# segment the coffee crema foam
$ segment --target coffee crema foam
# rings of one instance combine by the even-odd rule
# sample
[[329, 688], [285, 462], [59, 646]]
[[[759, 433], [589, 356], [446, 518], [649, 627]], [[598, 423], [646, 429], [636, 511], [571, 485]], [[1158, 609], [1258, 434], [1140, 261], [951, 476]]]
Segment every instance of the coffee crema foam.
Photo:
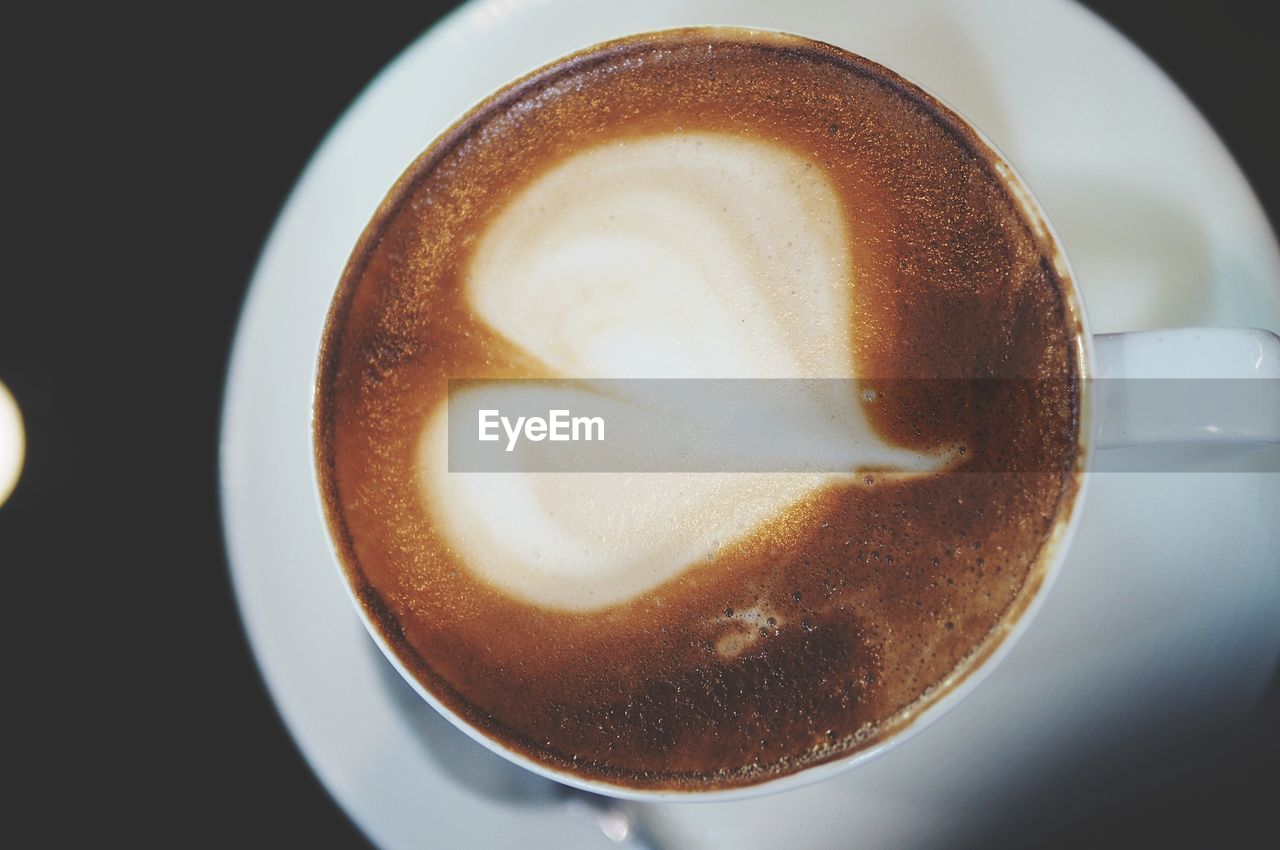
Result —
[[[555, 769], [629, 788], [717, 789], [751, 784], [857, 751], [900, 727], [992, 650], [1037, 589], [1052, 529], [1073, 503], [1078, 451], [1078, 325], [1042, 223], [1027, 212], [987, 147], [938, 103], [883, 68], [828, 46], [785, 35], [704, 28], [636, 37], [589, 50], [513, 84], [467, 116], [408, 169], [365, 232], [343, 277], [325, 332], [316, 402], [317, 459], [326, 512], [345, 569], [367, 612], [405, 666], [449, 708], [499, 742]], [[891, 378], [874, 406], [850, 397], [824, 450], [847, 453], [849, 473], [448, 473], [446, 455], [449, 378]], [[896, 378], [1036, 378], [1057, 392], [1032, 398], [994, 383], [977, 395], [936, 392]], [[802, 406], [787, 413], [810, 421], [819, 414]]]

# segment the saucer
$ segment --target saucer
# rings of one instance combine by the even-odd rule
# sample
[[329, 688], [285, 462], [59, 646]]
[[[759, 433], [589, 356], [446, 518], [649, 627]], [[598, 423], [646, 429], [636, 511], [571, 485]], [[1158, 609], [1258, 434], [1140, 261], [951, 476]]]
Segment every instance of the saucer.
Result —
[[[386, 190], [433, 138], [475, 102], [510, 80], [565, 53], [624, 33], [713, 22], [781, 29], [831, 42], [892, 67], [949, 102], [993, 139], [1038, 195], [1069, 253], [1097, 333], [1191, 324], [1280, 328], [1280, 252], [1260, 206], [1220, 140], [1176, 87], [1139, 51], [1088, 11], [1064, 2], [871, 2], [675, 0], [608, 6], [589, 0], [487, 0], [466, 5], [414, 43], [375, 80], [320, 147], [279, 216], [249, 290], [231, 359], [221, 442], [222, 505], [233, 584], [253, 651], [280, 714], [320, 780], [371, 840], [385, 848], [414, 847], [615, 847], [630, 829], [662, 847], [930, 845], [1001, 826], [1024, 804], [1100, 767], [1142, 783], [1144, 748], [1158, 749], [1179, 722], [1233, 724], [1247, 717], [1280, 656], [1279, 530], [1280, 474], [1097, 474], [1061, 578], [1023, 638], [971, 698], [887, 755], [818, 785], [743, 803], [601, 807], [510, 765], [470, 740], [427, 706], [388, 664], [360, 624], [329, 555], [311, 481], [309, 414], [320, 328], [347, 255]], [[1074, 805], [1089, 806], [1089, 793], [1072, 791]], [[1069, 49], [1044, 50], [1044, 33]]]

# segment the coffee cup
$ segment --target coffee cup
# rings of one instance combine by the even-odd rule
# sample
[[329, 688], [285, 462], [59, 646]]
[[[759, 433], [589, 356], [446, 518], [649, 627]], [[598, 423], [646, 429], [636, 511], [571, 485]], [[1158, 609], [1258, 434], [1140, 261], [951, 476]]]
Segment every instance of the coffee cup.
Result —
[[[332, 311], [321, 363], [316, 424], [321, 502], [326, 507], [338, 561], [366, 625], [389, 659], [416, 690], [462, 729], [495, 751], [545, 776], [574, 786], [616, 796], [666, 800], [716, 796], [718, 799], [767, 791], [783, 790], [848, 768], [888, 749], [918, 730], [977, 687], [986, 672], [990, 671], [1020, 636], [1054, 582], [1079, 516], [1079, 509], [1087, 490], [1087, 471], [1097, 449], [1106, 445], [1192, 438], [1221, 439], [1276, 440], [1276, 419], [1246, 405], [1234, 412], [1230, 422], [1218, 418], [1219, 410], [1188, 410], [1178, 405], [1177, 413], [1202, 413], [1200, 418], [1183, 415], [1181, 421], [1170, 421], [1169, 411], [1144, 419], [1151, 409], [1128, 405], [1125, 393], [1102, 393], [1097, 377], [1111, 381], [1187, 374], [1178, 370], [1178, 363], [1214, 364], [1213, 378], [1275, 377], [1280, 374], [1280, 344], [1268, 332], [1203, 329], [1092, 338], [1077, 288], [1057, 238], [1033, 197], [1006, 161], [976, 129], [928, 94], [903, 80], [898, 75], [831, 47], [774, 33], [747, 32], [737, 30], [702, 30], [643, 35], [594, 47], [540, 70], [491, 98], [463, 119], [419, 160], [389, 195], [354, 254]], [[1028, 310], [1041, 309], [1059, 344], [1053, 365], [1057, 370], [1044, 377], [1041, 373], [1030, 373], [1032, 378], [1046, 381], [1066, 413], [1066, 418], [1046, 420], [1048, 425], [1070, 424], [1069, 433], [1058, 433], [1058, 455], [1036, 456], [1038, 464], [1047, 457], [1059, 464], [1048, 470], [1035, 464], [1026, 474], [1033, 476], [1060, 475], [1051, 507], [1036, 511], [1038, 517], [1047, 518], [1046, 526], [1037, 532], [1033, 548], [1029, 548], [1017, 567], [1021, 571], [999, 610], [990, 611], [988, 620], [977, 623], [969, 644], [959, 648], [927, 684], [913, 684], [907, 689], [918, 691], [913, 699], [896, 698], [901, 703], [869, 725], [841, 731], [837, 737], [824, 745], [825, 729], [808, 730], [811, 734], [795, 749], [774, 762], [778, 769], [745, 772], [741, 763], [727, 772], [723, 761], [684, 769], [683, 778], [673, 781], [669, 776], [653, 780], [653, 774], [633, 767], [610, 773], [608, 760], [598, 746], [592, 758], [592, 766], [576, 769], [564, 746], [552, 757], [539, 751], [539, 743], [511, 732], [495, 734], [493, 725], [484, 718], [503, 711], [519, 713], [526, 705], [481, 705], [457, 694], [470, 674], [465, 664], [447, 675], [430, 669], [420, 658], [413, 658], [411, 637], [405, 637], [415, 627], [405, 619], [404, 610], [425, 608], [428, 619], [445, 611], [460, 619], [458, 599], [436, 599], [429, 584], [424, 589], [423, 574], [415, 574], [412, 569], [399, 569], [391, 583], [401, 583], [397, 600], [390, 600], [372, 584], [359, 578], [359, 570], [352, 565], [361, 560], [360, 549], [369, 545], [360, 539], [348, 514], [373, 513], [380, 511], [376, 480], [356, 484], [355, 493], [340, 481], [339, 467], [348, 447], [368, 438], [359, 436], [357, 428], [344, 430], [334, 412], [335, 399], [345, 387], [355, 396], [408, 379], [398, 369], [420, 357], [439, 363], [431, 355], [432, 336], [420, 336], [421, 306], [413, 306], [412, 293], [360, 288], [371, 269], [389, 279], [404, 275], [409, 268], [422, 267], [418, 258], [390, 271], [385, 271], [397, 262], [398, 246], [409, 244], [411, 227], [397, 229], [397, 222], [416, 222], [430, 215], [429, 209], [449, 208], [447, 187], [432, 185], [433, 175], [439, 175], [452, 164], [443, 164], [445, 154], [464, 152], [467, 146], [484, 146], [485, 120], [495, 116], [524, 119], [536, 108], [553, 113], [564, 106], [562, 90], [578, 90], [564, 84], [582, 82], [582, 76], [603, 67], [626, 85], [628, 76], [640, 76], [639, 68], [661, 64], [660, 57], [682, 51], [691, 56], [695, 51], [731, 53], [737, 48], [756, 52], [735, 67], [732, 54], [724, 66], [709, 66], [741, 85], [744, 64], [765, 62], [754, 70], [770, 72], [773, 80], [785, 79], [774, 63], [825, 61], [826, 72], [852, 79], [870, 80], [886, 97], [901, 98], [909, 107], [894, 115], [904, 121], [897, 128], [898, 147], [888, 153], [908, 150], [913, 133], [927, 133], [929, 130], [952, 137], [959, 151], [969, 156], [986, 175], [974, 178], [981, 189], [996, 193], [1007, 219], [1020, 234], [1018, 245], [1035, 247], [1035, 265], [1023, 271], [1028, 280], [1037, 279], [1046, 293], [1056, 299], [1053, 303], [1029, 302]], [[803, 173], [811, 171], [812, 161], [798, 163], [790, 157], [761, 154], [752, 144], [742, 151], [740, 137], [727, 142], [721, 135], [680, 125], [641, 127], [643, 134], [629, 124], [620, 153], [596, 145], [587, 151], [594, 159], [585, 165], [588, 178], [594, 172], [609, 175], [609, 182], [635, 179], [627, 170], [640, 160], [651, 174], [675, 168], [679, 186], [690, 163], [699, 168], [708, 154], [742, 167], [728, 174], [743, 176], [742, 187], [733, 183], [735, 191], [749, 192], [763, 184], [763, 198], [777, 196], [777, 187], [802, 185], [808, 207], [830, 197], [849, 214], [848, 191], [827, 192], [820, 179], [815, 189]], [[802, 636], [830, 625], [830, 633], [843, 635], [847, 649], [860, 628], [857, 617], [841, 633], [831, 622], [837, 620], [843, 601], [819, 610], [803, 607], [812, 595], [809, 588], [784, 593], [798, 606], [782, 611], [773, 596], [777, 596], [777, 587], [763, 595], [771, 597], [765, 605], [758, 597], [746, 604], [725, 605], [712, 633], [720, 638], [708, 641], [707, 655], [718, 666], [730, 667], [742, 658], [762, 658], [767, 662], [771, 650], [762, 645], [788, 630], [800, 635], [795, 646], [813, 646]], [[479, 241], [479, 249], [468, 258], [469, 281], [497, 279], [498, 283], [491, 288], [482, 282], [471, 304], [483, 304], [490, 297], [489, 325], [505, 332], [497, 335], [520, 339], [523, 333], [518, 314], [514, 325], [508, 307], [519, 304], [520, 311], [535, 312], [539, 304], [538, 293], [511, 288], [510, 275], [504, 278], [505, 269], [538, 270], [537, 262], [525, 264], [519, 260], [530, 255], [520, 253], [521, 240], [529, 238], [518, 227], [502, 229], [508, 221], [495, 216], [492, 227], [478, 234], [463, 227], [454, 236], [459, 242]], [[479, 601], [492, 600], [495, 592], [517, 597], [517, 604], [560, 611], [566, 628], [587, 631], [617, 619], [616, 608], [636, 604], [641, 597], [652, 608], [653, 603], [674, 604], [660, 589], [672, 580], [682, 578], [665, 573], [657, 584], [642, 582], [618, 598], [607, 598], [601, 605], [574, 602], [574, 594], [553, 600], [531, 600], [526, 598], [531, 591], [517, 581], [504, 584], [504, 577], [497, 573], [484, 573], [479, 584], [482, 591], [460, 603], [473, 609], [463, 613], [475, 617]], [[523, 194], [506, 186], [507, 177], [489, 179], [505, 184], [499, 200], [489, 199], [498, 210], [519, 212], [522, 205], [551, 201], [569, 205], [555, 208], [560, 214], [552, 224], [563, 225], [567, 222], [570, 237], [590, 224], [600, 224], [595, 209], [589, 209], [587, 219], [574, 218], [581, 199], [576, 193], [585, 178], [580, 172], [569, 172], [568, 183], [554, 184], [540, 193], [536, 180], [526, 180], [517, 187]], [[960, 254], [944, 260], [939, 266], [922, 272], [921, 264], [935, 247], [918, 238], [930, 231], [924, 225], [904, 239], [914, 246], [894, 256], [904, 262], [909, 280], [930, 280], [930, 272], [951, 279], [961, 270], [979, 276], [996, 269], [1003, 273], [1012, 264], [993, 260], [990, 249], [1006, 242], [968, 244]], [[773, 333], [785, 340], [773, 345], [753, 344], [770, 333], [759, 329], [742, 350], [756, 359], [757, 372], [769, 375], [769, 366], [793, 356], [794, 349], [806, 347], [798, 343], [814, 337], [805, 337], [804, 328], [820, 327], [822, 319], [833, 309], [816, 311], [817, 318]], [[425, 513], [429, 525], [432, 521], [455, 529], [444, 545], [466, 552], [486, 551], [481, 549], [495, 538], [492, 524], [478, 521], [460, 533], [456, 529], [467, 525], [468, 519]], [[849, 485], [858, 488], [859, 500], [871, 505], [865, 488], [877, 487], [886, 490], [910, 488], [911, 476], [920, 474], [889, 463], [889, 468], [875, 470], [875, 474], [855, 465], [850, 468], [863, 480]], [[784, 492], [780, 508], [775, 494], [760, 495], [754, 503], [759, 511], [745, 515], [747, 524], [755, 529], [780, 510], [789, 510], [809, 497], [815, 484], [803, 480], [794, 494]], [[843, 346], [819, 346], [817, 353], [793, 372], [783, 372], [780, 379], [822, 377], [824, 365], [849, 355], [850, 345], [845, 339]], [[778, 222], [752, 220], [736, 225], [738, 233], [748, 233], [745, 245], [767, 244], [767, 234], [780, 232], [795, 236], [812, 235], [813, 228], [803, 228], [802, 232], [787, 231], [785, 226], [798, 217], [784, 215]], [[365, 310], [378, 333], [368, 334], [362, 347], [349, 345], [342, 337], [353, 311]], [[866, 681], [868, 673], [878, 673], [884, 668], [849, 655], [843, 656], [863, 679], [856, 688], [846, 687], [847, 692], [856, 692], [869, 701], [877, 695], [873, 682]], [[948, 181], [951, 172], [940, 167], [950, 160], [930, 157], [932, 141], [925, 143], [923, 153], [916, 151], [927, 172], [931, 166], [939, 170], [930, 186], [940, 191], [950, 186], [952, 200], [960, 198]], [[962, 571], [982, 573], [985, 579], [983, 550], [966, 551], [955, 575], [936, 575], [954, 580]], [[581, 165], [580, 151], [556, 149], [546, 154], [542, 174], [550, 173], [550, 163]], [[879, 563], [887, 552], [867, 546], [849, 545], [848, 560]], [[742, 548], [731, 538], [725, 547], [727, 570], [755, 574], [742, 563]], [[934, 213], [946, 212], [954, 218], [959, 207], [905, 206], [923, 218], [947, 219]], [[825, 122], [822, 130], [835, 139], [854, 145], [840, 134], [859, 126], [853, 122]], [[754, 727], [743, 732], [739, 745], [751, 737], [770, 737], [778, 729], [756, 718]], [[785, 301], [768, 307], [774, 315], [796, 316], [800, 311], [796, 301]], [[938, 635], [965, 631], [965, 624], [937, 616]], [[477, 166], [473, 179], [510, 161], [509, 157], [491, 157]], [[649, 725], [618, 727], [656, 733], [656, 727], [680, 718], [677, 715], [660, 716]], [[909, 547], [906, 559], [899, 554], [899, 563], [909, 562], [911, 567], [923, 568], [917, 561], [927, 547]], [[801, 683], [804, 687], [814, 687], [813, 681], [802, 677], [794, 660], [784, 674], [801, 678], [781, 685]], [[425, 403], [403, 415], [418, 423], [430, 417]], [[866, 642], [872, 654], [886, 654], [884, 635]], [[818, 215], [811, 210], [799, 215], [805, 222], [831, 219], [819, 204]], [[508, 238], [500, 238], [497, 248], [485, 249], [487, 233], [515, 233]], [[642, 713], [654, 700], [635, 699], [617, 711], [633, 709]], [[981, 336], [971, 330], [960, 330], [971, 339], [966, 351], [981, 350]], [[884, 190], [890, 206], [896, 202], [883, 183], [868, 181], [866, 175], [857, 176], [867, 186]], [[775, 280], [795, 266], [785, 258], [766, 280]], [[653, 745], [659, 760], [668, 758], [672, 749], [664, 739]], [[431, 303], [432, 290], [428, 290], [425, 309], [456, 310], [456, 304]], [[393, 548], [411, 552], [414, 537], [395, 539]], [[412, 436], [415, 446], [428, 445], [429, 427]], [[553, 243], [564, 236], [556, 231], [541, 234], [539, 244]], [[567, 664], [560, 671], [562, 677], [580, 669], [581, 657]], [[948, 542], [953, 545], [969, 529], [951, 527]], [[780, 536], [773, 546], [785, 554], [794, 541]], [[515, 522], [516, 513], [503, 511], [509, 506], [495, 506], [501, 520]], [[491, 560], [514, 560], [515, 556], [506, 552], [488, 552]], [[834, 236], [819, 234], [820, 245], [838, 240], [842, 231], [837, 227]], [[768, 757], [771, 748], [762, 742], [751, 758]], [[546, 342], [548, 324], [532, 325], [536, 335]], [[963, 475], [950, 466], [945, 471], [930, 470], [925, 475]], [[459, 343], [445, 353], [458, 358], [468, 344]], [[708, 706], [693, 702], [683, 708], [689, 712], [706, 711]], [[884, 130], [874, 127], [864, 136], [873, 138], [871, 150], [875, 152], [877, 134]], [[585, 254], [565, 255], [579, 258], [570, 264], [570, 270], [581, 268]], [[492, 670], [500, 681], [504, 675], [519, 677], [519, 671]], [[566, 363], [584, 362], [578, 352], [560, 359]], [[813, 512], [803, 515], [820, 529], [822, 521]], [[749, 287], [723, 290], [741, 295], [752, 293]], [[663, 136], [679, 134], [680, 143], [667, 144]], [[1006, 306], [1010, 318], [1022, 315], [1022, 309]], [[878, 356], [875, 350], [864, 348], [862, 354], [872, 361]], [[1024, 342], [1026, 352], [1043, 355], [1042, 350]], [[533, 137], [536, 140], [557, 140], [562, 137], [547, 134]], [[899, 159], [887, 169], [895, 173], [903, 170]], [[984, 493], [1003, 493], [1004, 485], [987, 488]], [[404, 505], [399, 495], [382, 506]], [[455, 656], [470, 663], [475, 659], [464, 651]], [[617, 209], [631, 211], [631, 200], [624, 200]], [[1014, 380], [1027, 380], [1027, 374], [1013, 370]], [[543, 361], [555, 361], [556, 355], [539, 352]], [[882, 394], [882, 401], [894, 397], [896, 387]], [[484, 347], [470, 351], [468, 357], [486, 354]], [[523, 377], [519, 369], [510, 369], [506, 377]], [[907, 117], [923, 123], [924, 130], [906, 122]], [[678, 78], [674, 86], [660, 96], [680, 91]], [[474, 200], [452, 195], [452, 204]], [[569, 290], [578, 294], [572, 301], [582, 301], [583, 289]], [[996, 475], [1015, 473], [1001, 468], [990, 470]], [[879, 114], [873, 109], [858, 114], [872, 118]], [[679, 568], [687, 565], [676, 552], [675, 562]], [[881, 283], [883, 289], [895, 276], [885, 275]], [[983, 257], [980, 262], [962, 265], [960, 261]], [[624, 113], [625, 99], [612, 101]], [[927, 440], [912, 447], [924, 453]], [[733, 492], [736, 503], [751, 500]], [[617, 549], [617, 538], [609, 540], [607, 548]], [[437, 499], [451, 504], [462, 503], [462, 499]], [[984, 584], [975, 585], [977, 592], [990, 592]], [[970, 459], [979, 453], [963, 445]], [[1004, 539], [994, 532], [983, 541]], [[433, 223], [447, 225], [450, 213], [443, 213], [444, 220]], [[750, 310], [740, 318], [744, 322], [756, 313]], [[371, 418], [375, 431], [384, 420]], [[651, 183], [638, 182], [642, 194]], [[946, 339], [936, 340], [941, 348], [949, 347]], [[713, 562], [720, 557], [718, 552], [708, 552]], [[539, 346], [526, 341], [526, 352]], [[597, 377], [596, 375], [569, 375], [568, 378]], [[629, 119], [643, 123], [645, 114]], [[647, 536], [654, 537], [659, 533], [650, 527]], [[379, 304], [379, 293], [387, 298], [385, 304]], [[605, 112], [614, 108], [606, 98]], [[886, 435], [883, 420], [878, 435]], [[715, 585], [695, 584], [695, 590]], [[745, 376], [730, 372], [731, 380]], [[829, 487], [831, 481], [823, 479], [821, 487]], [[968, 514], [962, 515], [965, 522], [974, 521]], [[360, 357], [345, 354], [355, 349]], [[411, 511], [420, 512], [421, 506], [411, 506]], [[484, 257], [497, 258], [486, 265]], [[811, 677], [815, 672], [812, 668], [804, 672]], [[518, 131], [520, 120], [511, 121]], [[396, 527], [396, 522], [386, 523], [387, 528]], [[634, 307], [634, 302], [623, 302], [624, 306]], [[663, 275], [650, 273], [656, 281]], [[678, 699], [667, 704], [681, 706]], [[425, 484], [428, 498], [433, 491]], [[651, 144], [656, 134], [660, 144]], [[911, 441], [900, 432], [895, 436]], [[809, 282], [820, 273], [805, 278]], [[822, 87], [812, 85], [813, 93]], [[901, 225], [908, 232], [912, 225]], [[812, 611], [812, 622], [805, 612]], [[893, 316], [893, 304], [887, 308]], [[564, 585], [559, 578], [553, 584]]]

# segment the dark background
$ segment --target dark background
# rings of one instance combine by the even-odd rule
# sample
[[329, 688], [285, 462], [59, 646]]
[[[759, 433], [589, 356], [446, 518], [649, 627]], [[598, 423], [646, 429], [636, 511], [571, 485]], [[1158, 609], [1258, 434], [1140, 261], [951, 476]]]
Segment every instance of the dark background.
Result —
[[[0, 65], [4, 70], [4, 281], [0, 285], [0, 377], [16, 394], [26, 418], [30, 444], [24, 474], [10, 503], [0, 509], [0, 566], [4, 584], [5, 773], [11, 782], [0, 837], [25, 826], [53, 845], [75, 834], [142, 844], [359, 847], [363, 840], [309, 772], [275, 713], [250, 656], [232, 600], [219, 527], [216, 476], [217, 427], [228, 347], [256, 255], [287, 193], [326, 131], [380, 69], [442, 14], [432, 3], [393, 7], [309, 7], [297, 14], [213, 8], [178, 13], [105, 10], [84, 14], [59, 7], [7, 14]], [[1166, 70], [1219, 130], [1276, 222], [1280, 197], [1272, 122], [1280, 67], [1272, 31], [1247, 2], [1191, 6], [1088, 2]], [[1072, 827], [1054, 840], [1065, 847], [1131, 836], [1176, 847], [1246, 843], [1275, 823], [1280, 754], [1273, 724], [1246, 747], [1228, 748], [1204, 772]]]

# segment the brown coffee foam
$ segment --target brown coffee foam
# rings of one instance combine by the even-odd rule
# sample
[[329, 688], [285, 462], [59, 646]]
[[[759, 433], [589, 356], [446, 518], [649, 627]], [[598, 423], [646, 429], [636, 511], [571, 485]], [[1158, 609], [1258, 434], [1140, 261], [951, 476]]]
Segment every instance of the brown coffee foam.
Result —
[[[581, 776], [641, 788], [715, 788], [747, 784], [852, 752], [879, 739], [928, 690], [957, 679], [971, 659], [995, 648], [1009, 612], [1022, 609], [1040, 578], [1043, 544], [1074, 495], [1079, 413], [1074, 321], [1048, 245], [1023, 218], [980, 141], [925, 94], [873, 64], [825, 46], [784, 36], [693, 30], [618, 42], [530, 76], [475, 110], [412, 165], [373, 218], [345, 272], [326, 328], [316, 403], [317, 461], [327, 516], [350, 581], [400, 660], [446, 705], [493, 738], [539, 761]], [[970, 468], [1039, 470], [1035, 472], [874, 478], [871, 486], [834, 487], [813, 495], [758, 531], [638, 599], [596, 613], [553, 612], [512, 600], [474, 578], [426, 517], [414, 472], [417, 431], [455, 377], [544, 377], [538, 363], [473, 318], [461, 293], [469, 252], [491, 216], [536, 175], [575, 152], [611, 139], [692, 130], [740, 134], [790, 146], [826, 169], [845, 206], [852, 239], [855, 361], [870, 386], [880, 377], [1036, 377], [1067, 392], [1038, 400], [1018, 392], [928, 393], [928, 382], [892, 382], [871, 409], [880, 433], [903, 446], [964, 445]], [[1018, 453], [1020, 466], [999, 465], [995, 453]]]

